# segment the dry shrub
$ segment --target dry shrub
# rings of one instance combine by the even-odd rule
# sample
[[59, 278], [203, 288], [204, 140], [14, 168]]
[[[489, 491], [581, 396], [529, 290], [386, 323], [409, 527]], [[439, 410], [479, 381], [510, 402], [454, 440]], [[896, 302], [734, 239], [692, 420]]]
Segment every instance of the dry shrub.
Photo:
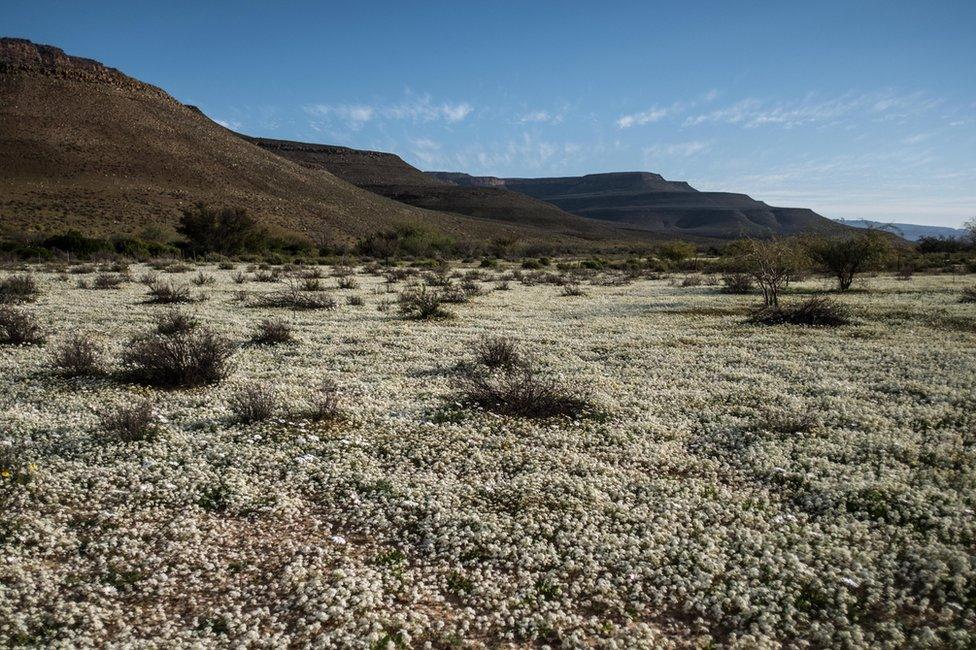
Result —
[[524, 360], [519, 350], [517, 341], [513, 338], [500, 336], [486, 336], [479, 339], [474, 346], [474, 351], [476, 362], [490, 369], [510, 369], [522, 364]]
[[94, 279], [91, 286], [95, 289], [102, 290], [106, 290], [115, 289], [125, 283], [128, 279], [125, 275], [109, 273], [99, 273]]
[[469, 301], [469, 294], [460, 286], [452, 284], [441, 289], [439, 293], [440, 298], [443, 302], [453, 304], [461, 304]]
[[230, 373], [230, 360], [236, 347], [226, 338], [206, 328], [199, 328], [191, 331], [167, 335], [154, 333], [137, 336], [130, 341], [122, 358], [122, 364], [125, 372], [132, 380], [154, 386], [168, 388], [187, 388], [218, 383]]
[[587, 399], [572, 392], [552, 378], [541, 376], [528, 364], [522, 364], [499, 372], [489, 372], [476, 367], [461, 376], [461, 398], [463, 403], [502, 415], [530, 418], [581, 417], [593, 408]]
[[126, 442], [151, 441], [156, 438], [159, 432], [159, 420], [154, 411], [151, 400], [146, 400], [134, 406], [122, 406], [104, 413], [101, 418], [102, 427], [109, 433], [113, 434], [120, 440]]
[[291, 327], [288, 323], [281, 319], [264, 319], [258, 323], [256, 331], [252, 336], [250, 340], [253, 344], [262, 345], [272, 345], [293, 343], [295, 341]]
[[959, 301], [962, 303], [976, 303], [976, 286], [971, 286], [973, 287], [968, 287], [963, 290]]
[[324, 380], [317, 388], [310, 401], [310, 406], [308, 414], [309, 419], [316, 422], [334, 421], [342, 418], [341, 400], [338, 386], [333, 380]]
[[496, 283], [494, 289], [498, 291], [505, 291], [510, 290], [510, 284], [508, 280], [504, 280]]
[[257, 301], [254, 306], [270, 308], [286, 308], [294, 310], [315, 310], [319, 309], [334, 310], [337, 306], [336, 300], [331, 296], [319, 293], [303, 291], [295, 284], [282, 291], [262, 295]]
[[149, 297], [147, 302], [153, 304], [174, 304], [187, 303], [191, 301], [190, 291], [188, 285], [177, 285], [170, 283], [158, 282], [149, 285]]
[[365, 303], [364, 299], [358, 295], [352, 295], [347, 297], [347, 303], [351, 306], [363, 306]]
[[443, 308], [444, 299], [440, 292], [432, 291], [424, 287], [420, 287], [406, 290], [400, 293], [398, 300], [398, 304], [401, 314], [408, 318], [418, 320], [424, 320], [448, 318], [452, 315]]
[[563, 286], [561, 293], [562, 296], [567, 297], [585, 296], [586, 294], [580, 285], [576, 283], [571, 283]]
[[244, 272], [238, 271], [231, 276], [232, 281], [236, 284], [245, 284], [247, 281], [247, 276]]
[[9, 304], [29, 302], [33, 302], [40, 293], [40, 289], [35, 279], [30, 274], [21, 274], [7, 277], [0, 281], [0, 304]]
[[772, 325], [787, 324], [818, 327], [832, 327], [850, 324], [849, 310], [846, 306], [824, 297], [814, 296], [797, 304], [784, 307], [776, 307], [764, 308], [754, 311], [750, 317], [750, 321], [757, 324]]
[[313, 292], [322, 291], [324, 287], [320, 279], [313, 277], [309, 277], [302, 280], [299, 285], [302, 291]]
[[688, 275], [683, 278], [679, 286], [686, 287], [696, 287], [701, 286], [702, 282], [701, 276], [697, 275]]
[[201, 271], [191, 280], [195, 286], [208, 286], [216, 284], [216, 279], [212, 275], [206, 274]]
[[175, 336], [189, 333], [194, 330], [199, 326], [199, 321], [193, 316], [179, 309], [169, 309], [171, 310], [158, 315], [155, 320], [155, 329], [156, 333], [164, 336]]
[[751, 293], [754, 287], [753, 279], [748, 273], [727, 273], [722, 276], [722, 282], [723, 286], [721, 290], [722, 293], [737, 295], [743, 295]]
[[29, 345], [44, 343], [45, 336], [35, 318], [31, 313], [6, 306], [0, 306], [0, 344]]
[[339, 277], [338, 281], [338, 288], [343, 289], [357, 289], [359, 286], [359, 284], [355, 278], [351, 276], [347, 275]]
[[279, 410], [280, 402], [277, 392], [273, 389], [263, 384], [257, 383], [251, 383], [237, 390], [229, 399], [229, 406], [237, 421], [247, 424], [269, 419]]
[[259, 270], [254, 273], [254, 281], [259, 282], [266, 282], [271, 283], [278, 282], [280, 278], [280, 271], [276, 269], [271, 270]]
[[91, 336], [77, 332], [61, 342], [53, 352], [52, 363], [60, 374], [69, 377], [91, 376], [100, 374], [102, 370], [102, 348]]

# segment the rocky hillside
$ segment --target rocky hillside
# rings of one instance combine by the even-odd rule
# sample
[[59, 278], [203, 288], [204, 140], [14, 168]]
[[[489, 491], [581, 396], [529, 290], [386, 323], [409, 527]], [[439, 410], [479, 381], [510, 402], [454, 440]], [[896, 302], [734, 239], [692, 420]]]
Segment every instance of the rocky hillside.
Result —
[[478, 177], [452, 172], [429, 172], [434, 179], [466, 187], [491, 187], [512, 190], [549, 203], [567, 212], [593, 219], [612, 222], [619, 227], [633, 228], [664, 236], [698, 239], [782, 236], [803, 233], [843, 234], [850, 232], [848, 228], [805, 208], [786, 208], [774, 207], [743, 194], [718, 192], [701, 192], [682, 181], [670, 181], [657, 174], [642, 172], [610, 173], [558, 178], [510, 178]]

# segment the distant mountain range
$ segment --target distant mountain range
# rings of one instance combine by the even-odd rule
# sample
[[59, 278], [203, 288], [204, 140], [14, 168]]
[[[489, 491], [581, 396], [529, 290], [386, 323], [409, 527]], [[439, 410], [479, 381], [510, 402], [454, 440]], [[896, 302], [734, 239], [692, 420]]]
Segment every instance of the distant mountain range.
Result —
[[882, 222], [860, 219], [846, 219], [838, 218], [837, 222], [850, 227], [865, 229], [876, 229], [891, 232], [909, 241], [917, 241], [926, 237], [960, 239], [968, 236], [968, 231], [964, 229], [929, 225]]
[[626, 247], [675, 237], [701, 241], [806, 233], [849, 234], [852, 229], [807, 209], [773, 207], [742, 194], [698, 191], [689, 185], [646, 172], [612, 173], [563, 178], [496, 178], [446, 172], [422, 172], [394, 154], [332, 146], [243, 136], [218, 125], [195, 108], [181, 104], [164, 91], [95, 61], [67, 55], [60, 48], [4, 37], [0, 47], [0, 235], [24, 233], [48, 234], [74, 228], [91, 235], [137, 234], [147, 228], [173, 228], [182, 208], [201, 200], [219, 206], [244, 206], [265, 224], [282, 232], [299, 234], [316, 241], [348, 241], [400, 224], [421, 224], [464, 241], [486, 242], [501, 238], [553, 245], [564, 250]]

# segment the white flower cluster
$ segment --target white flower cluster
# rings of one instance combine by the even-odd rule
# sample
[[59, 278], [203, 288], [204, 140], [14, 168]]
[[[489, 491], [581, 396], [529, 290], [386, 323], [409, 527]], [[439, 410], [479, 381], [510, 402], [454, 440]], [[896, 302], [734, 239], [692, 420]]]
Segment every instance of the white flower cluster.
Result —
[[[210, 388], [164, 392], [131, 385], [111, 376], [64, 379], [50, 369], [50, 352], [41, 346], [0, 347], [0, 443], [28, 479], [0, 485], [0, 646], [276, 646], [371, 647], [518, 646], [973, 647], [976, 636], [976, 310], [956, 301], [947, 278], [918, 275], [909, 283], [874, 277], [869, 292], [847, 295], [857, 323], [841, 329], [753, 326], [742, 316], [754, 297], [721, 295], [715, 286], [675, 286], [664, 280], [593, 278], [584, 296], [563, 296], [553, 283], [512, 284], [509, 291], [491, 291], [490, 276], [481, 280], [484, 291], [446, 321], [414, 322], [376, 308], [387, 298], [384, 278], [360, 272], [354, 289], [326, 289], [340, 295], [362, 295], [365, 304], [302, 312], [250, 307], [236, 299], [235, 271], [205, 268], [218, 282], [200, 289], [209, 299], [189, 307], [203, 324], [243, 343], [261, 318], [286, 317], [298, 342], [290, 346], [241, 346], [230, 379]], [[483, 334], [514, 336], [547, 370], [600, 403], [600, 417], [553, 421], [517, 419], [457, 410], [451, 375]], [[109, 291], [86, 291], [37, 271], [43, 292], [30, 309], [55, 341], [77, 331], [93, 334], [117, 358], [128, 337], [147, 328], [163, 307], [143, 303], [145, 288], [133, 283]], [[101, 429], [100, 413], [152, 398], [163, 430], [149, 441], [121, 442]], [[240, 386], [255, 382], [273, 386], [284, 403], [279, 417], [248, 425], [234, 422], [226, 401]], [[347, 418], [317, 424], [299, 417], [313, 388], [328, 378], [341, 386]], [[274, 292], [275, 283], [247, 283], [248, 293]], [[174, 277], [189, 282], [196, 267]]]

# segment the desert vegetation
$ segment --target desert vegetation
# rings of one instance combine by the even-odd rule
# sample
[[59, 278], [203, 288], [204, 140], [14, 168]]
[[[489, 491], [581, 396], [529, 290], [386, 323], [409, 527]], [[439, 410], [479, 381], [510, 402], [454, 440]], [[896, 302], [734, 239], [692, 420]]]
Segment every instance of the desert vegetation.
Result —
[[[838, 278], [799, 241], [733, 246], [725, 255], [694, 259], [677, 249], [652, 259], [573, 259], [383, 265], [171, 261], [111, 272], [102, 261], [76, 274], [56, 264], [0, 271], [0, 281], [29, 276], [38, 291], [0, 310], [0, 531], [5, 557], [0, 604], [0, 646], [139, 644], [148, 639], [174, 645], [504, 645], [966, 647], [973, 643], [974, 438], [976, 314], [966, 292], [976, 279], [917, 271], [906, 280], [876, 263], [854, 274], [854, 291], [839, 291]], [[109, 291], [88, 291], [65, 279], [102, 273], [131, 274]], [[165, 285], [191, 302], [151, 299]]]

